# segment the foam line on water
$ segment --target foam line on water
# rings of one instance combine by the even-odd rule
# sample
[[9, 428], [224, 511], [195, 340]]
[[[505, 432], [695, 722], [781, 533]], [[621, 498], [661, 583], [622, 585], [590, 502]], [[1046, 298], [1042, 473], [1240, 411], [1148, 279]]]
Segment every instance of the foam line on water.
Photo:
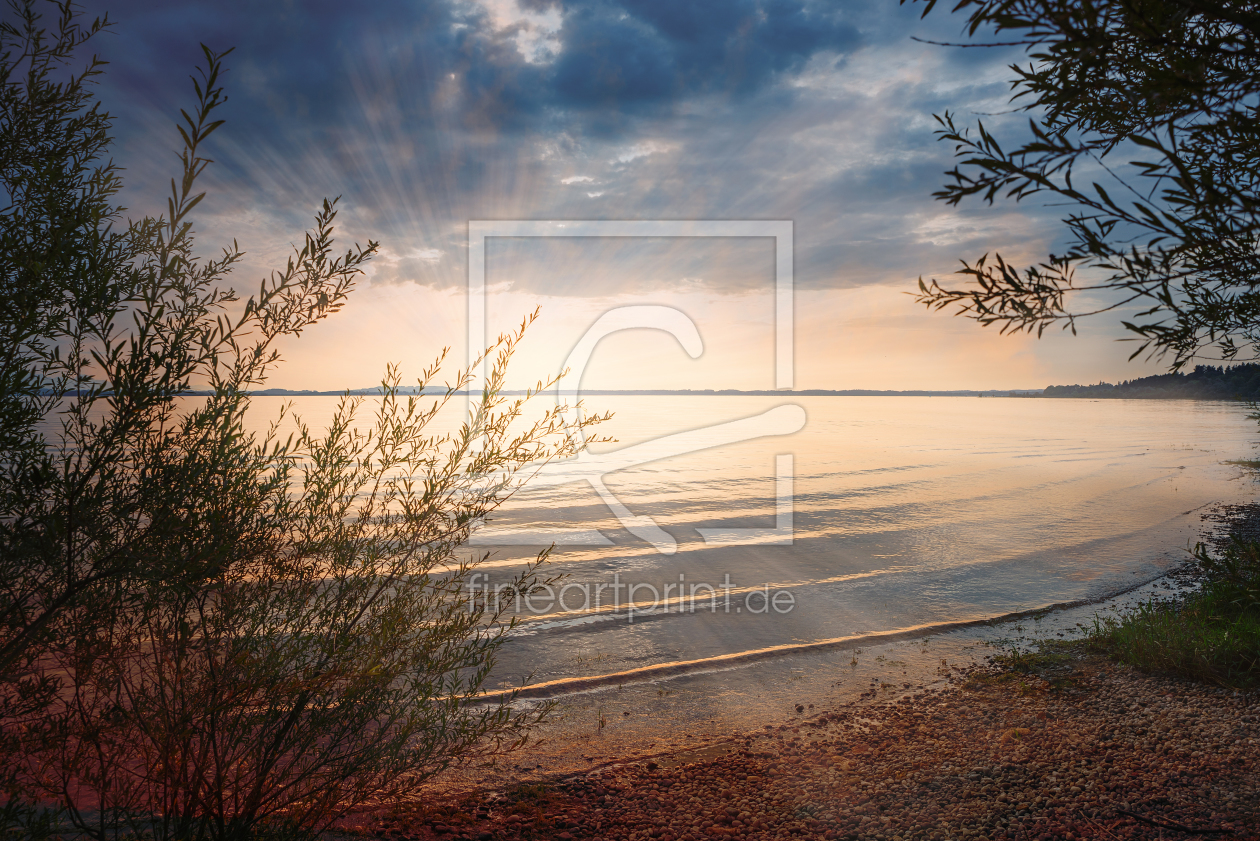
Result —
[[847, 649], [903, 641], [988, 625], [993, 625], [1104, 602], [1145, 586], [1166, 576], [1161, 574], [1100, 596], [1057, 603], [991, 617], [921, 625], [868, 634], [857, 634], [803, 643], [785, 644], [691, 660], [672, 661], [605, 674], [557, 679], [507, 690], [487, 690], [480, 693], [480, 698], [486, 701], [547, 698], [596, 690], [631, 683], [642, 683], [666, 677], [742, 667], [763, 660], [798, 654]]

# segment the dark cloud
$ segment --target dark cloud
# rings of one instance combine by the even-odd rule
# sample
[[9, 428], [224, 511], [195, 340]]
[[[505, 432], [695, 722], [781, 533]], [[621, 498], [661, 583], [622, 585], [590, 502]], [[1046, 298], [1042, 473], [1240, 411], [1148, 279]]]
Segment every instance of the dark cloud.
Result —
[[354, 86], [355, 75], [365, 67], [388, 66], [401, 95], [391, 104], [411, 120], [429, 120], [440, 107], [440, 89], [450, 73], [458, 73], [466, 86], [466, 98], [483, 109], [494, 105], [504, 120], [512, 120], [514, 112], [533, 109], [538, 85], [517, 49], [476, 10], [444, 2], [408, 2], [384, 0], [360, 6], [337, 2], [269, 3], [223, 0], [185, 2], [154, 10], [151, 3], [129, 0], [110, 4], [110, 17], [118, 22], [113, 34], [98, 47], [111, 62], [111, 85], [124, 100], [163, 107], [186, 100], [187, 76], [200, 60], [199, 42], [218, 50], [235, 48], [228, 61], [234, 120], [254, 131], [319, 131], [359, 117], [362, 92]]
[[[374, 3], [199, 0], [161, 6], [129, 0], [109, 7], [118, 29], [96, 46], [111, 63], [100, 90], [116, 122], [127, 180], [160, 209], [169, 176], [174, 162], [174, 118], [192, 97], [187, 75], [200, 60], [197, 42], [236, 50], [229, 59], [227, 125], [213, 140], [202, 229], [236, 235], [242, 218], [259, 239], [293, 238], [323, 195], [343, 195], [343, 231], [354, 238], [379, 237], [393, 253], [378, 278], [448, 287], [464, 283], [463, 238], [466, 220], [504, 218], [759, 218], [796, 220], [798, 278], [805, 287], [848, 285], [949, 264], [977, 239], [965, 226], [948, 237], [919, 231], [923, 218], [944, 209], [929, 198], [951, 164], [948, 148], [933, 141], [930, 113], [1004, 102], [1009, 51], [954, 50], [911, 42], [910, 35], [951, 41], [960, 22], [946, 14], [925, 20], [887, 0], [517, 0], [522, 9], [551, 16], [557, 28], [542, 34], [525, 22], [504, 28], [484, 7], [452, 0], [378, 0]], [[532, 291], [577, 295], [607, 294], [621, 281], [553, 280], [535, 272], [524, 284]], [[745, 289], [758, 274], [684, 267], [675, 273], [723, 290]], [[664, 269], [636, 281], [647, 283], [672, 276]], [[527, 34], [535, 50], [520, 47]]]
[[562, 23], [548, 61], [529, 62], [516, 46], [514, 31], [496, 30], [482, 9], [445, 0], [383, 0], [362, 6], [338, 2], [264, 3], [197, 0], [155, 8], [150, 3], [124, 0], [107, 7], [119, 26], [100, 47], [114, 65], [115, 83], [131, 97], [162, 105], [183, 98], [185, 73], [199, 60], [198, 42], [222, 50], [232, 46], [235, 95], [245, 101], [237, 116], [255, 128], [299, 120], [312, 130], [355, 117], [359, 96], [350, 81], [354, 66], [383, 61], [407, 89], [398, 105], [415, 121], [431, 120], [440, 108], [450, 74], [457, 75], [473, 126], [513, 129], [535, 128], [558, 109], [640, 110], [649, 106], [664, 108], [698, 93], [752, 93], [821, 51], [843, 52], [861, 43], [853, 12], [802, 0], [700, 0], [684, 3], [655, 0], [595, 0], [562, 4]]
[[553, 77], [554, 93], [560, 101], [586, 108], [615, 109], [637, 106], [644, 102], [656, 102], [677, 95], [680, 90], [679, 69], [672, 43], [650, 26], [625, 14], [619, 7], [610, 4], [569, 10], [562, 30], [563, 46], [557, 58]]
[[684, 3], [660, 0], [624, 0], [614, 2], [567, 5], [554, 74], [554, 92], [562, 104], [585, 108], [613, 109], [671, 102], [681, 97], [705, 93], [745, 94], [758, 90], [781, 73], [795, 69], [819, 51], [841, 52], [854, 48], [861, 40], [858, 30], [833, 6], [803, 4], [798, 0], [706, 0]]

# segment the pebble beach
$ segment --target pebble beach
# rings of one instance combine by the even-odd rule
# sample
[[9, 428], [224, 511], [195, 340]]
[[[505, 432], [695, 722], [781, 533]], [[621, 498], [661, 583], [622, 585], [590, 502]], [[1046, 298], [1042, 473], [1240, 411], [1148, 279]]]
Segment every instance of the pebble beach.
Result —
[[790, 720], [767, 724], [698, 753], [683, 751], [610, 763], [585, 773], [437, 797], [357, 816], [345, 829], [356, 835], [405, 841], [435, 838], [486, 841], [547, 838], [622, 841], [701, 841], [705, 839], [932, 839], [1148, 839], [1215, 838], [1260, 839], [1260, 696], [1148, 675], [1078, 650], [1064, 660], [1026, 674], [993, 665], [956, 672], [946, 686], [890, 699], [861, 699], [826, 709], [801, 709]]

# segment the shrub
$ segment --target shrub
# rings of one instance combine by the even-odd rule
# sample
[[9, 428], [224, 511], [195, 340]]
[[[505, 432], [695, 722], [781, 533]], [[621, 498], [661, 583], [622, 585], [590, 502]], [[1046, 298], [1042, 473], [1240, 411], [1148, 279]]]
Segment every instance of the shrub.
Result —
[[1200, 543], [1193, 552], [1206, 579], [1202, 588], [1180, 601], [1149, 601], [1120, 618], [1095, 619], [1090, 641], [1122, 660], [1138, 667], [1226, 686], [1249, 687], [1260, 684], [1260, 544], [1233, 537], [1222, 553], [1214, 556]]
[[[245, 302], [220, 285], [242, 255], [235, 245], [216, 260], [197, 259], [189, 215], [203, 197], [193, 186], [208, 162], [198, 150], [216, 128], [223, 55], [203, 47], [207, 64], [196, 83], [197, 107], [184, 115], [182, 173], [173, 183], [168, 216], [124, 223], [113, 198], [121, 184], [107, 153], [109, 117], [94, 104], [89, 87], [101, 64], [59, 83], [55, 77], [107, 20], [83, 28], [67, 2], [50, 37], [29, 0], [0, 29], [0, 179], [11, 203], [0, 215], [0, 271], [15, 294], [0, 307], [0, 618], [0, 780], [7, 805], [0, 831], [30, 834], [55, 825], [36, 805], [59, 802], [64, 820], [88, 837], [244, 838], [271, 831], [310, 836], [358, 805], [410, 793], [451, 762], [512, 749], [547, 708], [515, 709], [511, 697], [483, 702], [480, 691], [510, 627], [462, 589], [480, 557], [461, 549], [475, 525], [511, 495], [531, 464], [572, 453], [580, 440], [556, 408], [526, 416], [531, 396], [511, 401], [501, 393], [508, 362], [530, 319], [490, 348], [491, 371], [472, 410], [454, 429], [439, 430], [443, 409], [472, 382], [460, 372], [437, 398], [401, 395], [398, 369], [388, 370], [374, 423], [363, 433], [353, 425], [364, 400], [344, 399], [327, 436], [252, 434], [245, 420], [249, 394], [280, 360], [271, 345], [338, 310], [377, 244], [333, 254], [334, 203], [325, 201], [303, 246]], [[545, 552], [513, 582], [518, 590], [536, 585]]]
[[1193, 554], [1200, 568], [1209, 581], [1209, 586], [1215, 598], [1227, 601], [1234, 608], [1242, 610], [1260, 607], [1260, 542], [1245, 540], [1232, 534], [1230, 540], [1219, 556], [1213, 556], [1203, 544], [1196, 545]]
[[[67, 791], [75, 824], [101, 832], [117, 825], [159, 838], [248, 838], [264, 826], [312, 835], [355, 806], [414, 794], [432, 775], [456, 761], [495, 755], [522, 744], [527, 729], [550, 709], [545, 705], [516, 710], [509, 701], [484, 702], [479, 693], [512, 624], [470, 599], [467, 580], [478, 559], [459, 553], [474, 524], [501, 502], [519, 468], [541, 454], [534, 444], [562, 430], [554, 410], [519, 435], [509, 433], [525, 404], [498, 396], [501, 372], [519, 333], [501, 340], [502, 355], [476, 413], [454, 433], [432, 434], [426, 430], [466, 377], [432, 403], [398, 395], [396, 374], [390, 375], [372, 428], [362, 433], [351, 426], [362, 400], [344, 399], [325, 438], [302, 429], [283, 467], [293, 491], [269, 498], [268, 529], [248, 556], [235, 559], [207, 581], [168, 586], [86, 635], [50, 648], [54, 663], [73, 677], [73, 699], [60, 719], [61, 744], [37, 756], [30, 776], [49, 778], [44, 792]], [[513, 585], [519, 591], [535, 586], [541, 557]]]

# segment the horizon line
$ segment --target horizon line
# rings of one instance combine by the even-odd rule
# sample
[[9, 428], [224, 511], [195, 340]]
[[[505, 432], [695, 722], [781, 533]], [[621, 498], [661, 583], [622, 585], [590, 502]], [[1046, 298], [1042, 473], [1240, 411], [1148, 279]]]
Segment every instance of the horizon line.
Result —
[[[1022, 395], [1041, 394], [1046, 390], [1042, 388], [951, 389], [947, 390], [912, 389], [551, 389], [541, 392], [525, 389], [502, 389], [499, 394], [516, 395], [548, 393], [578, 396], [587, 395], [667, 395], [700, 396], [774, 396], [778, 395], [821, 396], [969, 396], [995, 394], [1001, 395], [1018, 394]], [[257, 396], [365, 396], [382, 394], [384, 390], [380, 385], [368, 388], [329, 390], [269, 388], [247, 392]], [[397, 388], [399, 394], [441, 395], [447, 393], [444, 387], [427, 386], [422, 389], [415, 386]], [[481, 389], [460, 389], [455, 394], [479, 394]], [[207, 390], [194, 390], [187, 394], [203, 396], [213, 394]]]

